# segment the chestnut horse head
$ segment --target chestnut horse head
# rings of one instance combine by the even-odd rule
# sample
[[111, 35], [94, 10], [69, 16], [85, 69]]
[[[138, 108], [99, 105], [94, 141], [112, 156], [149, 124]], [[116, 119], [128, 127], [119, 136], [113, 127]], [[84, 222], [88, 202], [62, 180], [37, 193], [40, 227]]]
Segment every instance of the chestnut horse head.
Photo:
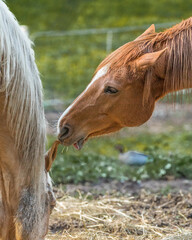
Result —
[[[190, 55], [192, 51], [191, 44], [191, 32], [192, 20], [191, 18], [161, 33], [155, 33], [154, 24], [135, 40], [124, 45], [112, 53], [99, 65], [91, 82], [83, 92], [65, 111], [60, 118], [58, 124], [58, 138], [65, 145], [69, 145], [73, 144], [78, 150], [82, 147], [84, 142], [93, 137], [117, 131], [124, 127], [131, 127], [138, 126], [144, 123], [151, 117], [156, 101], [167, 93], [190, 87], [191, 67]], [[182, 76], [185, 76], [185, 81], [181, 81]], [[182, 53], [186, 50], [186, 55]]]
[[55, 203], [54, 195], [52, 190], [52, 186], [48, 171], [51, 165], [44, 156], [45, 144], [45, 129], [46, 127], [43, 108], [42, 95], [42, 87], [38, 71], [35, 62], [34, 53], [31, 47], [31, 42], [22, 30], [12, 14], [3, 1], [0, 1], [0, 84], [0, 240], [43, 240], [47, 232], [50, 213]]

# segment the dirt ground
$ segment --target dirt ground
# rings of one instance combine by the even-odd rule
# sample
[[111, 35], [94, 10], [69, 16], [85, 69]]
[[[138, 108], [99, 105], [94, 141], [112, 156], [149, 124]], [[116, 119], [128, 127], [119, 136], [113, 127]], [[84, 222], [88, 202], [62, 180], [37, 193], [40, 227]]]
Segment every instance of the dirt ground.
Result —
[[90, 240], [94, 239], [99, 240], [115, 239], [141, 240], [149, 240], [154, 239], [169, 240], [192, 240], [192, 181], [186, 180], [178, 180], [156, 181], [152, 180], [139, 183], [127, 182], [121, 183], [114, 181], [106, 183], [91, 184], [87, 183], [83, 185], [66, 185], [59, 188], [55, 189], [58, 200], [56, 208], [51, 216], [48, 239], [67, 239]]
[[98, 183], [94, 183], [76, 184], [78, 185], [72, 184], [67, 184], [61, 187], [63, 188], [65, 193], [71, 196], [75, 196], [78, 191], [79, 191], [83, 194], [88, 194], [90, 193], [95, 196], [105, 194], [113, 195], [115, 194], [127, 196], [131, 196], [140, 194], [140, 192], [144, 190], [145, 191], [151, 193], [177, 193], [181, 191], [184, 193], [191, 193], [192, 195], [192, 180], [180, 179], [171, 180], [150, 180], [146, 181], [136, 182], [127, 181], [122, 183], [117, 181], [104, 182], [102, 181]]
[[[51, 216], [49, 229], [48, 240], [69, 240], [73, 239], [82, 240], [107, 240], [109, 239], [118, 240], [192, 240], [192, 180], [178, 179], [169, 179], [159, 181], [152, 180], [135, 183], [130, 181], [122, 183], [117, 181], [105, 182], [102, 181], [96, 184], [91, 183], [79, 184], [80, 185], [69, 184], [61, 186], [55, 190], [58, 199], [56, 208]], [[181, 127], [190, 131], [192, 130], [191, 118], [192, 114], [192, 105], [168, 105], [158, 104], [152, 117], [147, 123], [140, 127], [130, 130], [135, 132], [142, 131], [148, 131], [153, 133], [164, 132]], [[50, 112], [46, 114], [49, 124], [48, 132], [52, 134], [55, 132], [55, 124], [58, 118], [59, 113]]]

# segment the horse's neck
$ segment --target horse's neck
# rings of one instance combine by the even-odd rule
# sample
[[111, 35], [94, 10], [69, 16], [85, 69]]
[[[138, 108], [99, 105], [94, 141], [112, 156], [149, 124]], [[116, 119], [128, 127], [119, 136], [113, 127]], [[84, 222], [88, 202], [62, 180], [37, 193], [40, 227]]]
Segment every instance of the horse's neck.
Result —
[[[19, 175], [22, 179], [22, 172], [18, 169], [20, 169], [18, 162], [19, 156], [18, 158], [18, 153], [14, 143], [14, 140], [10, 133], [6, 123], [6, 115], [4, 110], [3, 112], [4, 106], [4, 97], [2, 93], [0, 93], [0, 219], [1, 217], [0, 224], [0, 239], [15, 239], [15, 234], [14, 221], [13, 216], [15, 216], [15, 210], [17, 209], [17, 205], [19, 200], [19, 194], [20, 186], [16, 183], [18, 183], [18, 179]], [[5, 230], [9, 228], [12, 229], [8, 232]]]
[[[11, 196], [9, 191], [12, 187], [16, 188], [17, 187], [15, 183], [17, 182], [17, 175], [21, 175], [15, 170], [16, 168], [19, 172], [18, 158], [19, 159], [17, 150], [15, 146], [14, 140], [10, 133], [6, 123], [6, 115], [4, 111], [3, 110], [4, 100], [2, 94], [0, 96], [0, 188], [2, 192], [2, 194], [6, 194], [6, 199], [11, 202], [14, 201], [13, 196]], [[15, 189], [15, 192], [17, 192], [17, 189]]]

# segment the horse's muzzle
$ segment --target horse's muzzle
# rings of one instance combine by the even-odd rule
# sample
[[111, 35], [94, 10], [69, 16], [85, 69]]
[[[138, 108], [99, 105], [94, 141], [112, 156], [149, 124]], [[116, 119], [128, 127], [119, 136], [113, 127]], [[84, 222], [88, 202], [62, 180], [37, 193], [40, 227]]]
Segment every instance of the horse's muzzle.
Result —
[[71, 136], [72, 132], [72, 128], [68, 125], [63, 125], [65, 126], [60, 127], [60, 132], [58, 136], [59, 141], [62, 142], [67, 138]]

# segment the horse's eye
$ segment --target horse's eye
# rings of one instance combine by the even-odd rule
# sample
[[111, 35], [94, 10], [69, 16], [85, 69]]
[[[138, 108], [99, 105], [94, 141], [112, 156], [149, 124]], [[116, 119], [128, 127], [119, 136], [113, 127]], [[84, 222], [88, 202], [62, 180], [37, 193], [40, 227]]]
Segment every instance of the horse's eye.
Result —
[[113, 87], [107, 86], [104, 90], [104, 92], [110, 94], [114, 94], [118, 92], [118, 90], [117, 89]]

